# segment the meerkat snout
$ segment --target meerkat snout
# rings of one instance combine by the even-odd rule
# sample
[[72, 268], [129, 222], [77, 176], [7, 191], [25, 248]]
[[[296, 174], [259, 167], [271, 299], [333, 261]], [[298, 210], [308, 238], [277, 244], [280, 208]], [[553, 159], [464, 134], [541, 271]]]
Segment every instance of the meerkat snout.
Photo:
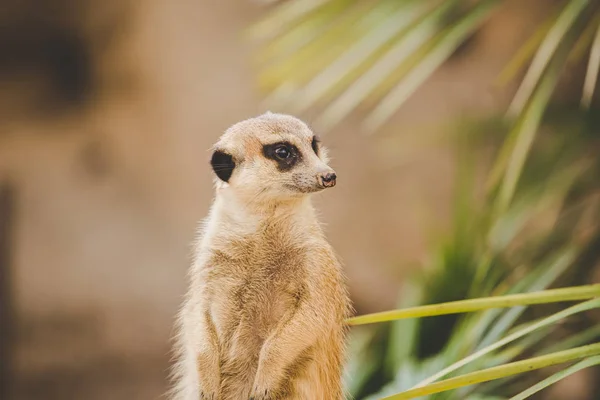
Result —
[[325, 188], [332, 187], [336, 185], [336, 180], [337, 176], [336, 173], [332, 171], [333, 172], [324, 172], [319, 174], [318, 177], [319, 184]]

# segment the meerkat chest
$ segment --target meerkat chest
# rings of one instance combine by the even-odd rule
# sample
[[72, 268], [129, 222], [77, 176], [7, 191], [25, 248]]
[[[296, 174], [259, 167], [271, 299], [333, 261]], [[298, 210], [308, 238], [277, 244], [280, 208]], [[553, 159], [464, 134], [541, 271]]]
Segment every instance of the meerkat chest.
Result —
[[221, 256], [213, 262], [213, 273], [210, 279], [211, 293], [211, 314], [220, 337], [228, 338], [237, 333], [252, 336], [259, 340], [264, 340], [275, 326], [288, 312], [292, 312], [308, 294], [306, 256], [306, 252], [302, 249], [294, 246], [276, 245], [269, 243], [261, 247], [255, 247], [253, 251], [232, 257]]

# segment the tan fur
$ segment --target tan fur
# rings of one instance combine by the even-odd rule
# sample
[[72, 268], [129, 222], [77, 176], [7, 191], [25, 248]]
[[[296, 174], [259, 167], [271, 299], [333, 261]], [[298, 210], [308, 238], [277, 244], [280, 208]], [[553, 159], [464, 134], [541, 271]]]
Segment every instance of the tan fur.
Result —
[[[302, 121], [290, 116], [268, 113], [259, 117], [238, 123], [225, 132], [214, 148], [232, 154], [236, 166], [229, 183], [218, 181], [215, 201], [201, 231], [201, 238], [196, 247], [196, 258], [191, 270], [190, 288], [180, 316], [178, 364], [175, 371], [177, 383], [173, 400], [224, 400], [255, 399], [342, 400], [341, 372], [344, 356], [345, 329], [344, 320], [350, 309], [340, 264], [323, 234], [310, 201], [309, 192], [315, 191], [316, 173], [329, 170], [323, 148], [318, 158], [311, 148], [312, 132]], [[278, 171], [274, 162], [262, 154], [263, 145], [284, 140], [295, 144], [303, 155], [302, 163], [288, 172]]]

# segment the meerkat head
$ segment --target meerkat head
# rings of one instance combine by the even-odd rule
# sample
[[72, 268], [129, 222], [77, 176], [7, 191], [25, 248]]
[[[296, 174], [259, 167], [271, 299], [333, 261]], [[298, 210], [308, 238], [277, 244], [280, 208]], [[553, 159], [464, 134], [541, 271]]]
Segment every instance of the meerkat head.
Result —
[[217, 187], [226, 187], [235, 192], [236, 196], [249, 201], [260, 200], [274, 201], [299, 197], [335, 186], [336, 182], [336, 172], [327, 165], [328, 161], [325, 150], [320, 144], [318, 139], [305, 123], [292, 116], [267, 112], [260, 116], [237, 123], [227, 130], [213, 148], [211, 165], [218, 179]]

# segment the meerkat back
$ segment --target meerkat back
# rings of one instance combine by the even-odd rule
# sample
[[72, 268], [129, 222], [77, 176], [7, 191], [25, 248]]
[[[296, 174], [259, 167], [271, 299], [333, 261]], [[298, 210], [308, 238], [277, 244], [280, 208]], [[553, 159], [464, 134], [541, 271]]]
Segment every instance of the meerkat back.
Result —
[[200, 237], [195, 249], [195, 259], [190, 271], [190, 287], [179, 318], [177, 364], [174, 371], [176, 381], [172, 396], [173, 400], [226, 400], [255, 399], [339, 400], [343, 398], [341, 378], [346, 330], [344, 320], [351, 311], [340, 263], [324, 236], [311, 204], [310, 195], [336, 185], [336, 174], [327, 164], [325, 150], [307, 125], [292, 116], [268, 113], [233, 125], [223, 134], [212, 150], [211, 165], [216, 177], [216, 195], [209, 214], [200, 230]]

